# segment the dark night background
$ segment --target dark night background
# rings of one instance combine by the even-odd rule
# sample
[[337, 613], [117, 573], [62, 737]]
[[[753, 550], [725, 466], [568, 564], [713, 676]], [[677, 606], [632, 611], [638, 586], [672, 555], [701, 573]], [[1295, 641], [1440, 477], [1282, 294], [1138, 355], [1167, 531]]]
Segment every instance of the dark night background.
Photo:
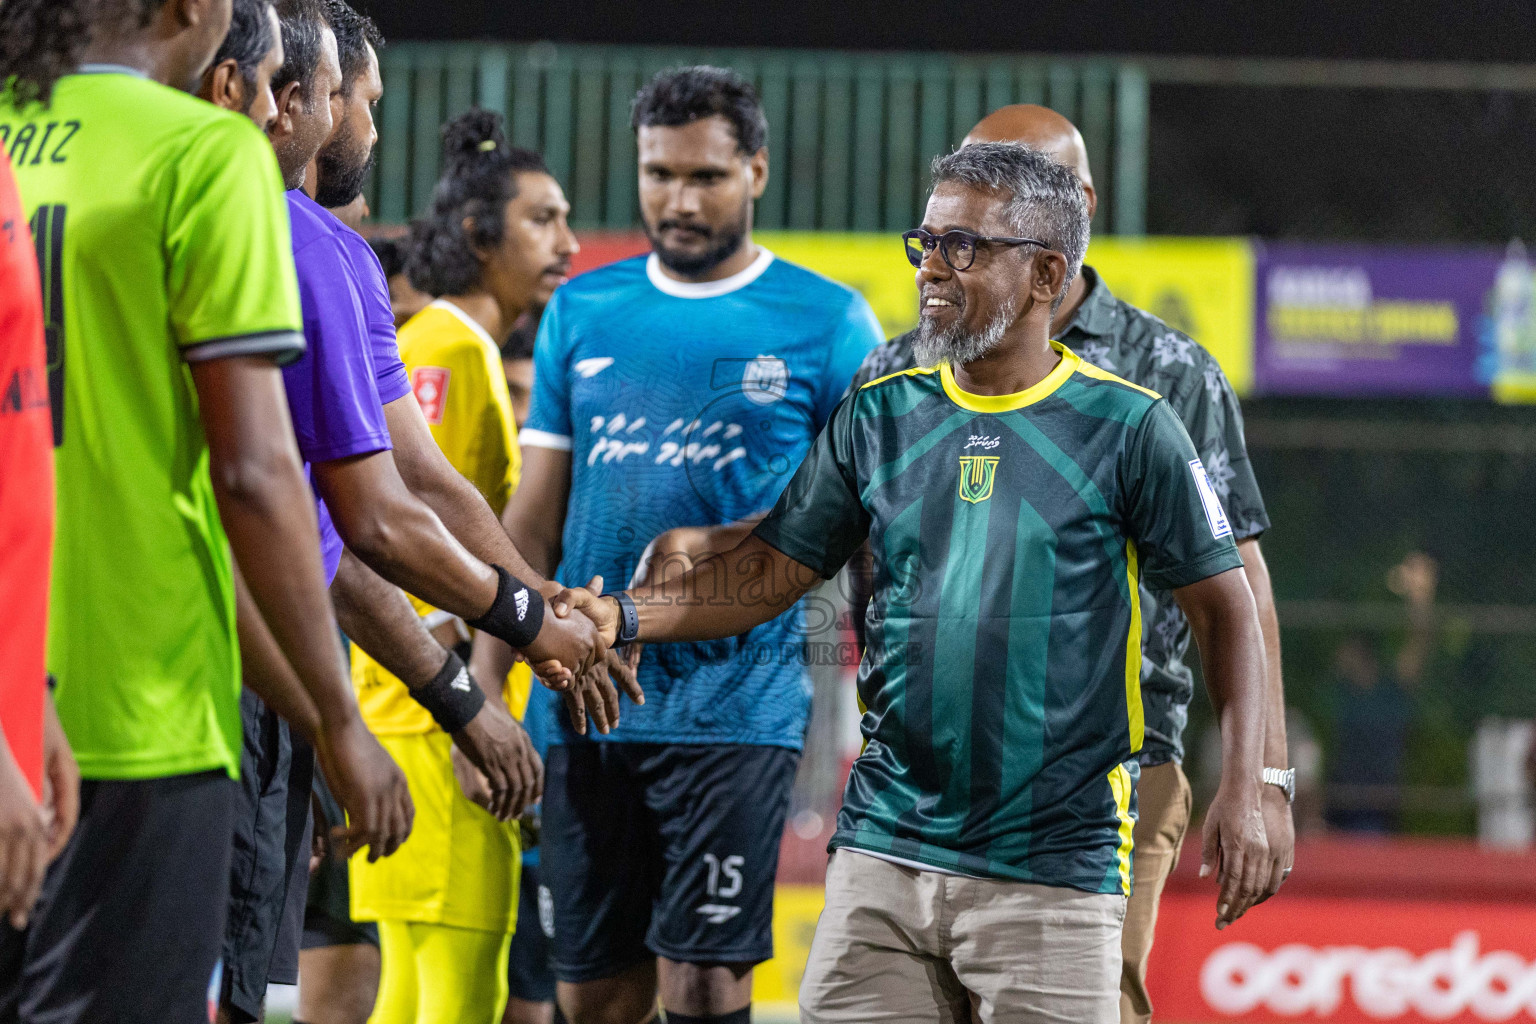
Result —
[[758, 2], [683, 3], [676, 0], [529, 3], [474, 0], [373, 0], [365, 5], [389, 35], [401, 38], [537, 40], [677, 45], [768, 46], [867, 49], [922, 49], [1051, 52], [1460, 60], [1522, 62], [1530, 59], [1536, 39], [1536, 5], [1516, 0], [1485, 0], [1475, 3], [1372, 3], [1299, 0], [1283, 3], [1060, 2], [1044, 4], [894, 0], [834, 0], [820, 3]]
[[[1148, 230], [1164, 234], [1249, 234], [1275, 238], [1498, 242], [1536, 235], [1536, 191], [1529, 187], [1536, 160], [1536, 93], [1163, 85], [1152, 87]], [[683, 3], [670, 0], [643, 2], [488, 3], [478, 0], [362, 0], [392, 39], [463, 39], [681, 45], [1337, 59], [1521, 62], [1536, 60], [1536, 3], [1495, 0], [1474, 4], [1426, 3], [1063, 3], [1045, 5], [855, 0], [817, 3]]]

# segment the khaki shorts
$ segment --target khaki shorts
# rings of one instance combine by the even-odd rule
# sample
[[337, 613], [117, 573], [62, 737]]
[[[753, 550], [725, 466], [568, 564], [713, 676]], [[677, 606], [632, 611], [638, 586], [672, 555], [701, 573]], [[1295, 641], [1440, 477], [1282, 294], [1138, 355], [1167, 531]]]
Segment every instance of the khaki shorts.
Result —
[[826, 904], [818, 923], [799, 995], [803, 1023], [928, 1024], [935, 1022], [1116, 1024], [1121, 930], [1127, 900], [1117, 894], [1093, 894], [1066, 888], [950, 875], [906, 867], [850, 850], [839, 850], [830, 858], [826, 886]]
[[1151, 1019], [1152, 1007], [1146, 988], [1146, 969], [1153, 942], [1158, 904], [1166, 881], [1177, 863], [1180, 847], [1190, 820], [1192, 799], [1188, 780], [1176, 761], [1142, 769], [1137, 789], [1138, 818], [1134, 831], [1133, 873], [1134, 885], [1126, 914], [1123, 941], [1120, 1017], [1122, 1024], [1144, 1024]]

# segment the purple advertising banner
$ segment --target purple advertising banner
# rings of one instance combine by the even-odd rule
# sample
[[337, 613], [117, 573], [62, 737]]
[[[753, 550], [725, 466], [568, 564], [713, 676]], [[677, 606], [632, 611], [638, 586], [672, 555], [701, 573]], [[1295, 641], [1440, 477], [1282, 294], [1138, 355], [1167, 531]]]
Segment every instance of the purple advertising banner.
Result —
[[1306, 244], [1259, 244], [1255, 253], [1255, 389], [1267, 394], [1488, 396], [1499, 378], [1526, 370], [1536, 350], [1536, 276], [1522, 248], [1395, 247]]

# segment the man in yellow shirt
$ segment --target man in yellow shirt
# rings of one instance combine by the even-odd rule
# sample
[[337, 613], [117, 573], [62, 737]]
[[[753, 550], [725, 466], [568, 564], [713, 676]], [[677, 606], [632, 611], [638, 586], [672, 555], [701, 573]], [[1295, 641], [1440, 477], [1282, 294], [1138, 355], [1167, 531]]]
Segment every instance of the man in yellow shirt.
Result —
[[[543, 304], [565, 279], [577, 244], [565, 221], [569, 204], [537, 154], [507, 146], [498, 114], [471, 110], [444, 130], [444, 170], [430, 213], [413, 226], [408, 270], [416, 287], [441, 297], [411, 319], [398, 334], [400, 353], [433, 436], [455, 467], [500, 511], [516, 486], [520, 465], [511, 400], [500, 362], [499, 345], [524, 309]], [[506, 999], [507, 949], [516, 916], [521, 851], [515, 826], [498, 822], [464, 792], [480, 796], [477, 772], [454, 754], [451, 741], [401, 683], [361, 651], [354, 650], [353, 676], [364, 718], [407, 775], [418, 811], [414, 835], [386, 868], [357, 859], [352, 866], [353, 917], [378, 920], [384, 967], [372, 1024], [498, 1022]], [[530, 675], [524, 664], [507, 679], [504, 697], [519, 716], [529, 700]], [[459, 621], [419, 603], [416, 608], [440, 638], [452, 643]]]

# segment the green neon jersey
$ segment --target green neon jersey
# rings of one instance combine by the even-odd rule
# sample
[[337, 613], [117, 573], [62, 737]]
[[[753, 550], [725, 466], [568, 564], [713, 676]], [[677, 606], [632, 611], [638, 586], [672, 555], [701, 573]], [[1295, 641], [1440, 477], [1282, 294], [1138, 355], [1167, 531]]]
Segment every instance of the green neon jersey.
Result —
[[11, 157], [41, 266], [56, 454], [56, 540], [52, 574], [48, 666], [58, 681], [56, 705], [85, 778], [139, 779], [221, 769], [237, 774], [240, 748], [239, 677], [230, 553], [212, 492], [208, 452], [188, 363], [234, 356], [294, 357], [304, 349], [282, 182], [270, 145], [249, 120], [117, 68], [89, 68], [60, 80], [48, 105], [17, 110], [8, 96], [0, 96], [0, 141]]

